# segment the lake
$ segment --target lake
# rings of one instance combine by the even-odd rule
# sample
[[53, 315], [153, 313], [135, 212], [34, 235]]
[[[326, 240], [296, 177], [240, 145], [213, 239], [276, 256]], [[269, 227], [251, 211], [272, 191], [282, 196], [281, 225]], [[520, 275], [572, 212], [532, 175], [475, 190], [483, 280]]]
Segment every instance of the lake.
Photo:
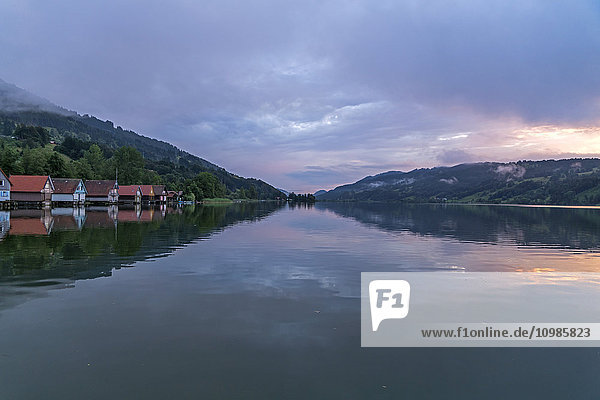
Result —
[[600, 271], [600, 209], [453, 205], [411, 205], [322, 203], [294, 206], [271, 203], [248, 203], [225, 206], [194, 206], [181, 209], [104, 208], [0, 211], [0, 399], [389, 399], [531, 399], [595, 399], [600, 391], [600, 350], [587, 348], [360, 348], [360, 273], [364, 271]]

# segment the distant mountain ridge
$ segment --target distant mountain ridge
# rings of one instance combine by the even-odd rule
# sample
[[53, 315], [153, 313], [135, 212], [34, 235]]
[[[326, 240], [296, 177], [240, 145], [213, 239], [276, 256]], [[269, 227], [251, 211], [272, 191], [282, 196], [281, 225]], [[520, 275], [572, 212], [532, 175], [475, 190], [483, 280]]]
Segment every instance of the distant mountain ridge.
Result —
[[[250, 189], [253, 185], [263, 198], [272, 198], [280, 196], [281, 192], [272, 186], [261, 180], [253, 178], [244, 178], [228, 172], [223, 168], [180, 149], [169, 143], [140, 135], [135, 132], [117, 127], [110, 121], [104, 121], [92, 116], [82, 115], [58, 106], [45, 99], [30, 93], [14, 85], [0, 79], [0, 135], [10, 136], [18, 124], [41, 126], [49, 129], [54, 140], [60, 142], [69, 136], [82, 140], [101, 144], [112, 149], [124, 146], [131, 146], [139, 150], [150, 163], [149, 167], [162, 174], [167, 174], [169, 169], [176, 168], [190, 178], [200, 172], [210, 172], [214, 174], [232, 191], [239, 189]], [[170, 165], [165, 165], [167, 160]]]
[[352, 184], [343, 185], [316, 196], [318, 201], [356, 201], [443, 202], [492, 203], [558, 204], [589, 205], [600, 204], [600, 158], [574, 158], [560, 160], [522, 161], [507, 163], [490, 162], [462, 164], [451, 167], [421, 168], [409, 172], [391, 171], [366, 177]]

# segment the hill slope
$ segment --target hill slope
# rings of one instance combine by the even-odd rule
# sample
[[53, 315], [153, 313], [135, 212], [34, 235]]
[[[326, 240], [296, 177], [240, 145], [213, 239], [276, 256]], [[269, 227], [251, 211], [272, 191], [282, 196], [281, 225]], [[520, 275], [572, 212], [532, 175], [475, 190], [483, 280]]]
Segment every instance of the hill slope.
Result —
[[418, 169], [408, 172], [391, 171], [365, 178], [355, 183], [341, 186], [317, 196], [318, 201], [384, 201], [429, 202], [515, 203], [530, 204], [561, 204], [584, 205], [600, 204], [600, 159], [566, 159], [562, 160], [522, 161], [511, 163], [484, 163], [462, 164], [451, 167], [439, 167], [427, 169]]
[[92, 116], [78, 114], [60, 107], [44, 99], [6, 82], [0, 79], [0, 135], [10, 136], [19, 124], [49, 128], [52, 139], [59, 143], [69, 136], [82, 140], [97, 143], [111, 149], [115, 149], [124, 146], [132, 146], [141, 152], [147, 161], [147, 166], [162, 175], [175, 170], [181, 175], [190, 178], [200, 172], [210, 172], [217, 176], [226, 186], [228, 190], [256, 188], [261, 198], [272, 198], [281, 196], [280, 190], [258, 179], [239, 177], [212, 163], [179, 149], [169, 143], [140, 135], [134, 132], [117, 127], [110, 121], [102, 121]]

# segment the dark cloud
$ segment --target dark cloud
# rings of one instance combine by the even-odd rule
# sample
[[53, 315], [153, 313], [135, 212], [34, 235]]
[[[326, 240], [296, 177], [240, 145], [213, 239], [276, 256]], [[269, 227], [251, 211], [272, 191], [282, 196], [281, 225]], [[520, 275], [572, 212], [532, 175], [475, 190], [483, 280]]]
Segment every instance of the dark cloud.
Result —
[[300, 181], [306, 182], [310, 185], [317, 187], [329, 187], [332, 182], [337, 182], [344, 181], [346, 174], [342, 171], [333, 168], [313, 167], [310, 166], [300, 171], [295, 171], [287, 174], [287, 176]]
[[[596, 72], [600, 59], [600, 16], [597, 3], [590, 1], [571, 3], [564, 2], [491, 0], [485, 2], [465, 1], [399, 2], [395, 4], [377, 2], [344, 28], [335, 30], [341, 35], [329, 48], [349, 79], [376, 86], [393, 98], [411, 97], [422, 102], [444, 106], [466, 106], [474, 110], [494, 115], [515, 115], [531, 121], [593, 121], [597, 121], [600, 76]], [[351, 33], [360, 25], [360, 35]]]
[[448, 166], [475, 161], [477, 157], [471, 154], [466, 151], [459, 149], [452, 149], [450, 150], [445, 150], [439, 154], [437, 158], [442, 165]]
[[328, 189], [333, 189], [332, 182], [345, 183], [352, 183], [356, 180], [356, 176], [364, 177], [364, 176], [394, 169], [402, 169], [409, 170], [413, 168], [412, 166], [399, 164], [371, 164], [373, 165], [358, 163], [347, 163], [330, 166], [332, 167], [310, 166], [306, 166], [299, 170], [285, 174], [291, 178], [300, 182], [303, 182], [311, 187], [316, 187]]

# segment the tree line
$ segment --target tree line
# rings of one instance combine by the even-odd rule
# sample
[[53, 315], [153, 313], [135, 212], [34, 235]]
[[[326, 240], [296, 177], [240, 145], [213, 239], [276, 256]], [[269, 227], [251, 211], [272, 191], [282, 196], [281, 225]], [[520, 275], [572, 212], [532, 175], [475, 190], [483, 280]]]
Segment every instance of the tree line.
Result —
[[288, 195], [288, 199], [293, 203], [314, 203], [316, 200], [314, 195], [312, 194], [296, 194], [292, 192]]

